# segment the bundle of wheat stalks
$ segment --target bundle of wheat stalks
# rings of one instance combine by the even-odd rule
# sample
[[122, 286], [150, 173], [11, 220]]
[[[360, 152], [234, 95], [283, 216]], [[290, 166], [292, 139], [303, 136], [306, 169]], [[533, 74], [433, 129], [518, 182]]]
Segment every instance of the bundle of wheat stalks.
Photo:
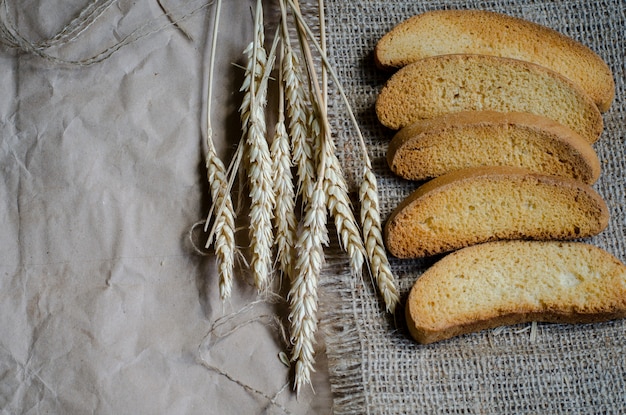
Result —
[[[291, 360], [295, 363], [294, 387], [298, 391], [309, 382], [314, 363], [314, 338], [317, 327], [318, 282], [324, 262], [324, 246], [328, 245], [327, 228], [327, 215], [333, 218], [341, 246], [349, 257], [353, 275], [360, 276], [364, 269], [369, 271], [375, 280], [388, 311], [393, 312], [398, 301], [398, 294], [383, 244], [376, 181], [363, 139], [335, 73], [325, 58], [325, 44], [322, 14], [321, 38], [317, 40], [302, 17], [297, 0], [280, 0], [282, 20], [269, 52], [265, 48], [262, 2], [258, 0], [256, 6], [254, 39], [245, 50], [247, 61], [240, 114], [243, 134], [228, 170], [217, 155], [213, 144], [210, 118], [212, 74], [221, 1], [215, 3], [215, 17], [209, 79], [207, 146], [206, 163], [212, 207], [204, 229], [209, 233], [206, 248], [212, 245], [218, 262], [220, 295], [223, 300], [231, 295], [235, 253], [235, 211], [231, 193], [234, 176], [238, 172], [246, 177], [249, 200], [249, 265], [255, 286], [261, 292], [268, 290], [273, 275], [280, 273], [287, 276], [290, 284], [288, 298], [290, 309]], [[364, 169], [359, 191], [360, 221], [356, 219], [339, 159], [336, 155], [326, 108], [326, 79], [329, 73], [345, 101], [347, 111], [355, 125]], [[266, 98], [269, 82], [276, 82], [279, 94], [278, 115], [273, 137], [268, 137], [266, 122]], [[321, 55], [322, 68], [315, 68], [312, 49]], [[289, 21], [295, 25], [298, 40], [290, 38]], [[275, 63], [278, 76], [270, 79]]]

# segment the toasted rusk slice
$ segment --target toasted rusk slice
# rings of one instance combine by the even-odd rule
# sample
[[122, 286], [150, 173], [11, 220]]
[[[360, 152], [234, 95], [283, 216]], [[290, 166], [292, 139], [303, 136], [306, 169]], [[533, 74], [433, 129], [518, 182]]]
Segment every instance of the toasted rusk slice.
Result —
[[608, 110], [614, 98], [615, 92], [614, 78], [611, 69], [601, 57], [587, 46], [559, 32], [545, 26], [519, 18], [495, 12], [479, 10], [435, 10], [414, 16], [400, 23], [381, 38], [375, 48], [375, 60], [378, 66], [385, 69], [398, 68], [429, 56], [463, 53], [491, 55], [528, 61], [548, 68], [570, 79], [582, 88], [592, 99], [602, 112]]
[[390, 78], [380, 92], [376, 102], [376, 113], [381, 123], [392, 129], [400, 129], [420, 120], [434, 118], [445, 114], [466, 111], [524, 112], [546, 117], [567, 126], [591, 143], [598, 139], [603, 129], [603, 121], [599, 110], [586, 93], [571, 81], [555, 72], [535, 64], [513, 59], [482, 55], [443, 55], [423, 59], [402, 68]]
[[404, 258], [415, 258], [448, 252], [472, 245], [495, 240], [527, 239], [540, 240], [563, 240], [588, 237], [599, 233], [608, 226], [609, 214], [608, 209], [603, 199], [593, 188], [577, 180], [534, 173], [526, 169], [507, 167], [484, 167], [458, 170], [432, 180], [421, 186], [404, 200], [390, 216], [385, 227], [385, 237], [386, 247], [393, 256]]
[[409, 295], [405, 310], [408, 327], [412, 336], [420, 343], [431, 343], [463, 334], [500, 326], [535, 321], [563, 323], [590, 323], [626, 317], [626, 266], [611, 254], [597, 247], [580, 242], [532, 241], [498, 241], [472, 246], [447, 255], [424, 272], [416, 281]]
[[424, 180], [434, 178], [464, 168], [486, 166], [506, 166], [523, 167], [538, 173], [568, 177], [592, 184], [598, 179], [601, 169], [597, 154], [591, 145], [579, 135], [566, 126], [541, 116], [525, 113], [501, 113], [490, 111], [474, 111], [447, 114], [431, 119], [418, 121], [400, 130], [389, 144], [387, 159], [390, 168], [395, 174], [410, 180]]

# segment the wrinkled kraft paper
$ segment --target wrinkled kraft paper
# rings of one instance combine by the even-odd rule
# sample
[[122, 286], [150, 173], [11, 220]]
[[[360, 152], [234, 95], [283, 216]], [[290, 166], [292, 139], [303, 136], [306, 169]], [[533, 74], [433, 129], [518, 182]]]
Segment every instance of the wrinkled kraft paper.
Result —
[[[183, 414], [328, 413], [332, 405], [322, 350], [314, 380], [315, 393], [307, 388], [297, 400], [289, 382], [291, 374], [278, 355], [287, 346], [280, 330], [286, 319], [284, 302], [259, 297], [244, 273], [237, 276], [232, 299], [224, 303], [219, 298], [214, 258], [197, 254], [188, 236], [195, 223], [205, 218], [209, 207], [203, 158], [207, 78], [213, 3], [205, 1], [160, 1], [164, 8], [179, 20], [175, 27], [156, 1], [116, 1], [110, 2], [103, 14], [70, 42], [47, 50], [47, 59], [0, 45], [0, 319], [0, 414]], [[215, 77], [213, 124], [216, 147], [225, 161], [240, 137], [237, 108], [243, 72], [232, 64], [243, 64], [243, 50], [253, 37], [252, 1], [224, 1], [222, 11]], [[22, 34], [33, 42], [50, 37], [91, 4], [107, 1], [9, 1], [9, 14]], [[85, 66], [79, 63], [126, 40], [133, 40], [100, 62]], [[277, 3], [265, 2], [269, 22], [276, 21]], [[58, 63], [58, 59], [78, 61], [72, 64]]]
[[[626, 411], [625, 323], [621, 321], [581, 326], [539, 324], [535, 341], [525, 325], [469, 335], [428, 346], [416, 345], [407, 335], [400, 310], [396, 317], [387, 315], [368, 277], [354, 278], [335, 245], [330, 246], [320, 294], [321, 348], [325, 343], [328, 362], [320, 348], [314, 387], [297, 400], [287, 384], [290, 374], [277, 355], [286, 345], [280, 329], [286, 318], [284, 302], [259, 297], [242, 274], [237, 280], [233, 298], [223, 305], [217, 296], [217, 279], [213, 259], [196, 254], [187, 233], [208, 211], [202, 153], [210, 11], [184, 2], [161, 1], [168, 11], [189, 17], [173, 27], [156, 1], [115, 1], [101, 18], [66, 47], [55, 52], [68, 59], [80, 59], [122, 40], [139, 27], [138, 37], [100, 63], [88, 66], [63, 65], [0, 47], [0, 169], [0, 216], [3, 230], [0, 243], [0, 408], [5, 414], [230, 413], [320, 413], [357, 414], [452, 413], [620, 413]], [[550, 26], [592, 47], [608, 62], [615, 74], [617, 93], [613, 107], [604, 115], [605, 131], [595, 147], [602, 162], [603, 175], [595, 187], [606, 199], [612, 218], [607, 230], [590, 241], [626, 261], [624, 102], [625, 5], [618, 1], [531, 2], [423, 1], [325, 1], [329, 54], [360, 122], [378, 177], [383, 219], [415, 187], [392, 176], [384, 159], [391, 133], [378, 124], [372, 107], [388, 74], [377, 72], [370, 56], [377, 39], [401, 20], [428, 9], [468, 7], [502, 11]], [[240, 134], [237, 123], [241, 75], [231, 63], [242, 63], [241, 52], [252, 37], [251, 1], [225, 1], [214, 98], [215, 141], [221, 156], [227, 160]], [[78, 0], [69, 2], [22, 1], [12, 15], [30, 39], [44, 38], [60, 29], [88, 3]], [[354, 130], [332, 85], [330, 108], [340, 159], [353, 183], [360, 173]], [[430, 261], [391, 261], [403, 298]], [[268, 27], [276, 24], [275, 1], [267, 1]], [[305, 13], [314, 14], [316, 1], [303, 2]]]

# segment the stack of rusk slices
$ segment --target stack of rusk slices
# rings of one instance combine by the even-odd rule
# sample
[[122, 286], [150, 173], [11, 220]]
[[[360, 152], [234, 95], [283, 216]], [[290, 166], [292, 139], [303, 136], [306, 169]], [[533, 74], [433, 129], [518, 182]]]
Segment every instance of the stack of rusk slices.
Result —
[[374, 55], [379, 69], [395, 70], [379, 93], [375, 108], [381, 124], [397, 132], [389, 145], [388, 162], [392, 172], [409, 180], [426, 181], [391, 213], [385, 228], [385, 242], [390, 254], [402, 258], [416, 258], [444, 254], [414, 284], [406, 304], [407, 322], [412, 336], [420, 343], [429, 343], [488, 328], [531, 321], [576, 323], [597, 322], [626, 317], [626, 266], [608, 252], [577, 240], [601, 233], [609, 222], [609, 212], [603, 199], [591, 186], [600, 176], [600, 162], [592, 146], [603, 132], [602, 112], [609, 110], [614, 97], [614, 78], [607, 64], [588, 47], [547, 27], [499, 13], [471, 10], [439, 10], [417, 15], [399, 24], [378, 41]]

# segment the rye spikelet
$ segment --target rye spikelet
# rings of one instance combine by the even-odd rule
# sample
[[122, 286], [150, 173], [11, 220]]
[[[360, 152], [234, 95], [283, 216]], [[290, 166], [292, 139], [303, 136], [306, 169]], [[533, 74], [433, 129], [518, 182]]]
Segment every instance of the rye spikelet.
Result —
[[250, 264], [255, 285], [260, 292], [267, 289], [272, 269], [271, 249], [273, 245], [272, 216], [274, 199], [271, 168], [272, 168], [270, 152], [266, 139], [266, 129], [264, 109], [265, 104], [267, 83], [262, 81], [264, 71], [267, 64], [267, 55], [264, 48], [264, 29], [262, 15], [262, 2], [257, 0], [254, 42], [246, 50], [248, 61], [244, 83], [241, 91], [245, 91], [243, 103], [240, 109], [241, 115], [242, 129], [245, 136], [245, 161], [248, 179], [250, 202], [250, 227], [251, 259]]
[[399, 301], [399, 297], [383, 243], [381, 222], [379, 212], [378, 198], [376, 178], [369, 164], [364, 170], [364, 177], [360, 187], [361, 217], [361, 221], [366, 250], [372, 273], [374, 277], [387, 308], [389, 312], [393, 313]]
[[324, 261], [323, 245], [327, 243], [326, 220], [326, 199], [323, 187], [319, 181], [314, 187], [310, 201], [305, 207], [305, 214], [296, 247], [298, 253], [295, 266], [296, 274], [289, 293], [290, 307], [290, 330], [293, 347], [292, 354], [292, 361], [296, 362], [295, 371], [295, 388], [298, 393], [303, 385], [310, 384], [310, 377], [315, 360], [314, 355], [315, 333], [317, 329], [318, 285], [318, 280]]

